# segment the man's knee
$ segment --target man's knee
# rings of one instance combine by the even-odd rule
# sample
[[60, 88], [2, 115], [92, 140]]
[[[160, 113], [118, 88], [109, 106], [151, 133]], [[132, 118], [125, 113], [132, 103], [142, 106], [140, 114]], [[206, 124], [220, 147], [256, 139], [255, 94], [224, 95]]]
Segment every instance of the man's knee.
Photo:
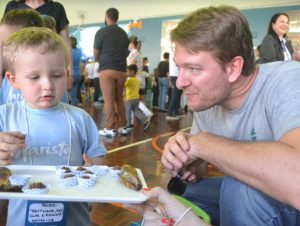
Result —
[[296, 211], [289, 207], [277, 201], [261, 192], [234, 179], [229, 177], [225, 177], [221, 188], [220, 201], [220, 216], [221, 224], [225, 226], [228, 225], [243, 225], [246, 221], [247, 225], [283, 225], [297, 225], [297, 218], [300, 218]]

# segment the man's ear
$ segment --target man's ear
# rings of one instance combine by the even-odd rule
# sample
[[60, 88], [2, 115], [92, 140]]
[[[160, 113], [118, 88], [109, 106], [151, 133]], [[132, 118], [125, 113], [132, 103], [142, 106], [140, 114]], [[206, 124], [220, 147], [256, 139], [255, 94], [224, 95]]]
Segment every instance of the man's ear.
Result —
[[240, 56], [235, 56], [226, 66], [226, 70], [228, 74], [228, 81], [231, 83], [235, 82], [241, 75], [244, 63], [244, 61], [242, 57]]
[[18, 89], [19, 89], [19, 85], [17, 81], [16, 80], [16, 76], [11, 73], [12, 72], [7, 71], [5, 74], [6, 78], [8, 79], [13, 88]]

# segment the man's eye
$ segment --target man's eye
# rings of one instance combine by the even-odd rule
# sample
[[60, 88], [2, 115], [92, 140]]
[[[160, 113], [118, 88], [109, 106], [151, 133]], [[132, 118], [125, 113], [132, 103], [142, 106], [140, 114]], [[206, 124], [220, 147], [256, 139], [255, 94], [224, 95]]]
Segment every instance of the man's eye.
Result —
[[199, 68], [191, 67], [190, 70], [192, 74], [197, 75], [201, 73], [201, 69]]
[[39, 78], [39, 76], [33, 76], [29, 77], [31, 80], [35, 80]]

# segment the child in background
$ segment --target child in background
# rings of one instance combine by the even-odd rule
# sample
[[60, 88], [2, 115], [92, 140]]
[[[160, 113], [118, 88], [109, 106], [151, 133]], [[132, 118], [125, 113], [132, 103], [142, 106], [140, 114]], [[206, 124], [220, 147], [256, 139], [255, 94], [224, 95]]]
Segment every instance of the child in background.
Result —
[[145, 130], [149, 128], [150, 122], [147, 117], [143, 114], [139, 108], [140, 97], [139, 94], [139, 81], [136, 77], [137, 70], [137, 66], [134, 64], [132, 64], [127, 67], [127, 73], [128, 77], [125, 83], [126, 95], [126, 118], [127, 122], [126, 129], [128, 131], [132, 130], [131, 119], [131, 112], [133, 111], [135, 116], [140, 120], [143, 125], [143, 130]]
[[[44, 23], [43, 19], [39, 13], [33, 10], [29, 9], [21, 10], [17, 9], [11, 11], [4, 15], [1, 20], [0, 27], [0, 42], [4, 42], [12, 33], [22, 28], [35, 26], [39, 27], [43, 27]], [[0, 59], [0, 64], [1, 80], [3, 77], [3, 81], [1, 85], [0, 94], [0, 104], [11, 103], [24, 99], [19, 90], [13, 89], [10, 84], [4, 76], [5, 72], [3, 69], [3, 60]], [[0, 58], [2, 57], [0, 53]]]
[[[22, 28], [29, 27], [42, 27], [47, 25], [46, 18], [36, 11], [31, 9], [17, 9], [9, 11], [5, 14], [1, 20], [0, 27], [0, 42], [4, 42], [12, 33]], [[0, 71], [2, 75], [1, 78], [4, 77], [3, 81], [1, 85], [0, 94], [0, 104], [13, 103], [17, 101], [23, 100], [23, 97], [19, 90], [14, 89], [5, 77], [5, 71], [3, 71], [3, 67], [1, 57], [2, 57], [0, 53]], [[61, 101], [68, 103], [67, 91]]]
[[[68, 50], [62, 38], [57, 34], [49, 29], [32, 27], [22, 29], [14, 33], [3, 45], [3, 51], [4, 67], [6, 71], [6, 76], [15, 89], [19, 89], [24, 97], [24, 101], [17, 102], [0, 106], [0, 147], [0, 165], [10, 164], [27, 165], [83, 165], [85, 161], [94, 164], [102, 164], [102, 156], [106, 154], [106, 149], [99, 140], [98, 130], [91, 116], [82, 109], [60, 102], [66, 90], [67, 78]], [[72, 226], [77, 225], [90, 226], [89, 210], [88, 203], [62, 202], [53, 202], [64, 206], [63, 218], [58, 222], [52, 222], [51, 225], [61, 225]], [[28, 208], [34, 208], [36, 202], [15, 199], [9, 201], [7, 226], [30, 225], [30, 215], [28, 215]], [[37, 211], [43, 211], [42, 201], [36, 201], [39, 203]]]
[[55, 19], [51, 16], [47, 15], [42, 15], [42, 17], [44, 21], [44, 26], [56, 32], [56, 23]]
[[104, 102], [102, 96], [102, 92], [100, 86], [99, 71], [98, 73], [99, 67], [99, 63], [94, 61], [93, 60], [89, 58], [85, 67], [86, 70], [88, 75], [88, 78], [92, 84], [94, 88], [94, 96], [93, 101], [94, 99], [94, 105], [98, 105]]

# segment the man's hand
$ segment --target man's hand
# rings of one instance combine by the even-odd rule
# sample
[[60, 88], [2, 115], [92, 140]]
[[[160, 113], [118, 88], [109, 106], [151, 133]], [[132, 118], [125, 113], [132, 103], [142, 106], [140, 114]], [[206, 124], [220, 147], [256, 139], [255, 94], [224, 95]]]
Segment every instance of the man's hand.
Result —
[[181, 172], [184, 174], [181, 176], [181, 180], [185, 180], [185, 181], [194, 183], [202, 179], [206, 172], [207, 166], [207, 162], [201, 159], [198, 159], [196, 160], [187, 166]]
[[22, 150], [26, 147], [25, 142], [25, 135], [19, 132], [0, 132], [0, 164], [3, 165], [7, 165], [12, 163], [13, 156], [17, 153], [15, 152]]
[[192, 162], [195, 159], [191, 159], [188, 153], [190, 149], [190, 145], [188, 140], [190, 135], [186, 133], [182, 132], [177, 132], [174, 136], [170, 137], [167, 143], [165, 144], [161, 160], [163, 164], [167, 169], [176, 173], [178, 172], [185, 166]]

